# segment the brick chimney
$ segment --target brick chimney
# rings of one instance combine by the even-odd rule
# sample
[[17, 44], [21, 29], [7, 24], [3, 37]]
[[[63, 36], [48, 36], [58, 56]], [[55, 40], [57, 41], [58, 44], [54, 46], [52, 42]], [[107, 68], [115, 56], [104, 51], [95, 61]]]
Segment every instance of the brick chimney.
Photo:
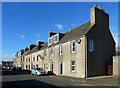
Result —
[[37, 41], [37, 45], [40, 46], [41, 46], [41, 44], [45, 43], [42, 41]]
[[105, 12], [103, 8], [99, 7], [96, 6], [98, 5], [94, 4], [94, 7], [90, 9], [90, 20], [91, 24], [95, 23], [103, 25], [106, 24], [107, 26], [108, 28], [109, 26], [109, 15]]
[[48, 37], [50, 37], [58, 33], [54, 32], [50, 32], [48, 35]]
[[21, 51], [21, 55], [25, 52], [23, 48], [22, 50], [19, 51]]
[[31, 44], [29, 47], [30, 52], [36, 45], [35, 44]]

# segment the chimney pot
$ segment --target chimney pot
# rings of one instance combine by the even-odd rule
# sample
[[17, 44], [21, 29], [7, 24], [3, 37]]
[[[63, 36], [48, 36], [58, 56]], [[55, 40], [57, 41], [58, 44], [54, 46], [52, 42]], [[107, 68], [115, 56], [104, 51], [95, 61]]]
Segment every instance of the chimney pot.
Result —
[[94, 4], [94, 7], [97, 7], [97, 4]]

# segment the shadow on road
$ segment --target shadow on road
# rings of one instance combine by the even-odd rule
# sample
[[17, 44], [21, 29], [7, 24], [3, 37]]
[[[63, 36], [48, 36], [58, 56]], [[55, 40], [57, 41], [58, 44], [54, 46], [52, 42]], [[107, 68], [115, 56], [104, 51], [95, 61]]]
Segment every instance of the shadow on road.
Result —
[[[2, 76], [17, 75], [24, 75], [31, 74], [31, 71], [27, 70], [18, 71], [6, 70], [2, 70]], [[46, 74], [42, 74], [42, 76], [50, 76], [51, 74], [51, 76], [56, 74], [51, 73], [48, 73]]]
[[3, 82], [2, 84], [2, 88], [28, 88], [26, 87], [31, 88], [61, 88], [47, 83], [35, 80], [20, 80], [22, 81], [17, 81]]
[[2, 76], [15, 75], [21, 75], [30, 74], [31, 72], [27, 70], [17, 71], [6, 70], [8, 71], [4, 70], [2, 70]]
[[112, 87], [108, 86], [102, 86], [104, 87], [98, 86], [58, 86], [52, 85], [41, 81], [33, 80], [35, 79], [31, 80], [26, 80], [16, 81], [4, 82], [2, 83], [2, 87], [0, 88], [117, 88], [119, 87], [115, 87], [111, 86]]

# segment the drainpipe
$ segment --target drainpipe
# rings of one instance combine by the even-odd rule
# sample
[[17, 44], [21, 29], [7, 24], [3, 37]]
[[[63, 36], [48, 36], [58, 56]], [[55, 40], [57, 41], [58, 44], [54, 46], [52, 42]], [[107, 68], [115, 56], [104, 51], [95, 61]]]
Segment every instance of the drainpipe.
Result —
[[87, 78], [87, 36], [85, 36], [85, 78]]

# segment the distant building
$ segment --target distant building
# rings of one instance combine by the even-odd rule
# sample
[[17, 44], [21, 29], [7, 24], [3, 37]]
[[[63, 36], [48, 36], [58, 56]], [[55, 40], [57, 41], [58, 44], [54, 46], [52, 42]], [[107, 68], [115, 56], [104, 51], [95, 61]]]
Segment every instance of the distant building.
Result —
[[115, 54], [115, 42], [111, 33], [109, 29], [109, 15], [101, 8], [94, 5], [94, 7], [90, 9], [90, 21], [83, 24], [82, 25], [72, 29], [67, 32], [63, 33], [59, 33], [51, 32], [48, 34], [48, 42], [43, 42], [39, 41], [37, 45], [29, 45], [31, 46], [25, 48], [23, 53], [20, 58], [21, 58], [21, 66], [24, 70], [25, 69], [31, 70], [32, 67], [40, 67], [46, 70], [47, 71], [52, 71], [54, 74], [59, 75], [69, 76], [76, 77], [84, 78], [92, 76], [102, 75], [107, 74], [107, 66], [112, 63], [112, 58]]
[[13, 61], [2, 61], [2, 67], [13, 67]]
[[16, 67], [21, 67], [21, 57], [24, 52], [23, 48], [22, 50], [18, 51], [16, 54], [14, 59], [13, 60], [13, 66]]

